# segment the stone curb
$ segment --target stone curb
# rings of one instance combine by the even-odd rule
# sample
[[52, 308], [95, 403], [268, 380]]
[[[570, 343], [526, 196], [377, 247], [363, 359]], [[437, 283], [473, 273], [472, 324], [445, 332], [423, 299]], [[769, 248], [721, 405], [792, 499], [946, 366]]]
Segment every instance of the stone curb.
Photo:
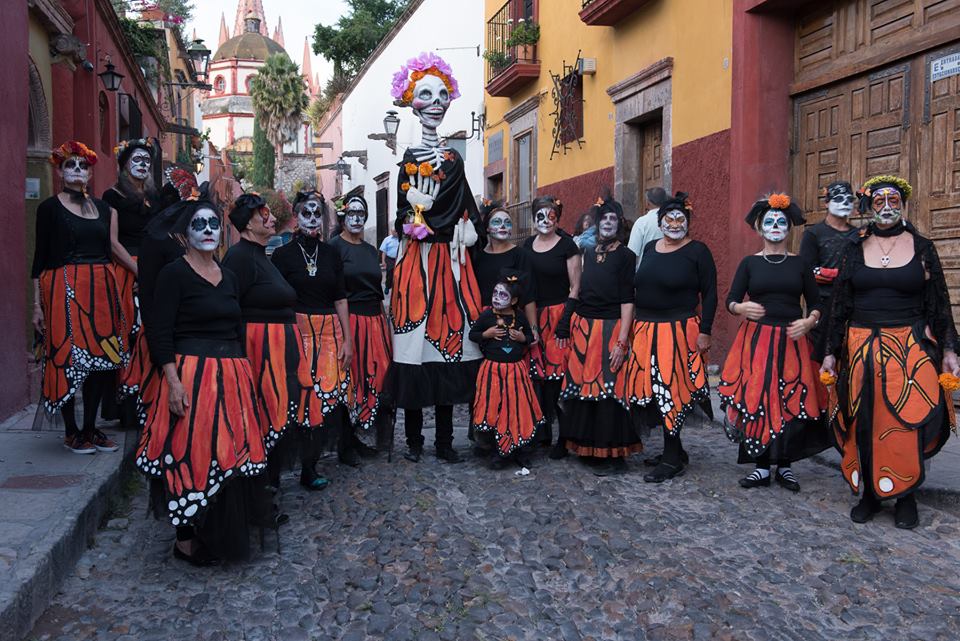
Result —
[[17, 575], [0, 592], [0, 641], [22, 641], [31, 631], [35, 622], [47, 608], [64, 580], [90, 545], [123, 479], [133, 471], [133, 456], [140, 435], [134, 429], [115, 433], [123, 436], [123, 450], [116, 469], [104, 478], [90, 480], [85, 500], [74, 513], [64, 514], [62, 519], [46, 533], [33, 554], [18, 565]]

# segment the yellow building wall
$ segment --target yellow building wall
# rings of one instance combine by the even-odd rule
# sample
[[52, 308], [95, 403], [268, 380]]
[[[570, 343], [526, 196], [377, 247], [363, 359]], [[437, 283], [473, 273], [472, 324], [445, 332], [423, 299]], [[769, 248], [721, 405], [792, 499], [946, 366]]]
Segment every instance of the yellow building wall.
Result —
[[[729, 128], [731, 120], [731, 98], [732, 0], [653, 0], [614, 27], [588, 26], [578, 16], [582, 0], [540, 0], [538, 22], [542, 28], [537, 54], [541, 64], [540, 76], [536, 81], [510, 98], [497, 98], [485, 95], [488, 135], [504, 130], [504, 156], [509, 158], [509, 133], [503, 114], [537, 93], [541, 96], [538, 114], [538, 185], [546, 185], [614, 165], [614, 105], [606, 92], [608, 88], [666, 57], [673, 57], [671, 134], [673, 147]], [[597, 58], [597, 74], [583, 77], [584, 111], [584, 142], [582, 150], [573, 144], [566, 155], [557, 155], [551, 160], [553, 117], [548, 114], [553, 111], [551, 71], [562, 75], [562, 63], [573, 64], [579, 48], [583, 58]], [[485, 0], [487, 20], [503, 6], [503, 0]]]

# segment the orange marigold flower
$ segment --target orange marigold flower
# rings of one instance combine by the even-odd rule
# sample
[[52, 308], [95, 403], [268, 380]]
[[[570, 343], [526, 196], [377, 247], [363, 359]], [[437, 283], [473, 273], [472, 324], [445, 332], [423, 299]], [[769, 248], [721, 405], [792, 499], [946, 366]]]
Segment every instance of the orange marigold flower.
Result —
[[410, 176], [416, 175], [418, 171], [418, 167], [415, 163], [409, 162], [404, 165], [405, 173]]
[[786, 194], [779, 193], [773, 194], [767, 199], [770, 208], [782, 210], [788, 208], [791, 203], [790, 197]]
[[430, 177], [434, 172], [432, 165], [428, 162], [422, 162], [419, 166], [419, 174], [424, 177]]
[[820, 380], [822, 384], [828, 387], [833, 386], [837, 381], [837, 377], [829, 372], [822, 372], [820, 375]]
[[959, 378], [951, 373], [943, 373], [938, 378], [940, 384], [943, 389], [948, 392], [954, 392], [960, 389], [960, 378]]
[[406, 192], [411, 188], [411, 187], [410, 183], [406, 182], [401, 184], [401, 191]]

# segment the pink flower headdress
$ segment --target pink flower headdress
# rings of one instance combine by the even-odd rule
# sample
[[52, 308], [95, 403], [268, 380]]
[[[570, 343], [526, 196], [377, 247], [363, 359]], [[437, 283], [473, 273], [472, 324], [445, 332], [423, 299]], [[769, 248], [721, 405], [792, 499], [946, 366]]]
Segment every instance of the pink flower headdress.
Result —
[[391, 90], [391, 94], [398, 106], [409, 106], [413, 99], [413, 89], [417, 81], [427, 75], [433, 75], [443, 80], [449, 92], [451, 101], [461, 96], [458, 84], [452, 73], [452, 69], [442, 58], [431, 52], [422, 52], [417, 57], [409, 59], [393, 77]]

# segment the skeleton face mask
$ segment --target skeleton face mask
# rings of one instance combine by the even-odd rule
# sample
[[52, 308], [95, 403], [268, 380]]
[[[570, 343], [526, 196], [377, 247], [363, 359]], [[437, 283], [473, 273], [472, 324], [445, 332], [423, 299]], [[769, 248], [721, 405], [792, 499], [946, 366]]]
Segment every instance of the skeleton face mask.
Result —
[[322, 224], [323, 214], [320, 201], [315, 198], [311, 198], [304, 202], [298, 214], [298, 226], [301, 232], [311, 237], [315, 237], [320, 231]]
[[143, 149], [136, 149], [131, 155], [127, 161], [125, 169], [130, 176], [138, 180], [146, 180], [150, 172], [152, 161], [149, 153]]
[[506, 212], [502, 211], [498, 211], [491, 216], [488, 223], [487, 231], [491, 238], [502, 241], [508, 240], [512, 233], [513, 224], [510, 215]]
[[351, 234], [359, 234], [363, 233], [365, 225], [368, 215], [361, 202], [355, 200], [348, 203], [344, 219], [344, 226]]
[[493, 309], [501, 311], [507, 309], [511, 306], [512, 297], [508, 288], [502, 284], [497, 284], [492, 292], [491, 303]]
[[854, 194], [844, 186], [840, 185], [831, 189], [828, 193], [828, 197], [827, 208], [829, 213], [840, 218], [848, 218], [852, 213], [854, 208], [855, 198]]
[[620, 225], [619, 216], [614, 212], [604, 212], [600, 217], [598, 224], [598, 237], [602, 240], [610, 240], [616, 237]]
[[413, 93], [412, 108], [414, 113], [425, 127], [436, 129], [441, 123], [450, 104], [450, 94], [443, 80], [436, 76], [428, 74], [416, 82]]
[[535, 226], [538, 233], [545, 235], [554, 231], [557, 226], [557, 216], [555, 210], [548, 208], [540, 208], [535, 214]]
[[674, 210], [666, 212], [661, 221], [660, 228], [664, 236], [672, 240], [682, 240], [688, 233], [688, 221], [685, 213], [678, 210]]
[[219, 246], [221, 231], [221, 222], [217, 214], [209, 208], [201, 208], [192, 216], [187, 233], [187, 239], [190, 246], [199, 251], [213, 251]]
[[85, 158], [78, 156], [72, 156], [63, 161], [60, 169], [63, 180], [65, 184], [76, 189], [81, 189], [86, 186], [90, 179], [90, 164]]
[[899, 222], [902, 216], [902, 198], [899, 191], [890, 187], [884, 187], [875, 191], [872, 195], [872, 207], [874, 214], [874, 221], [878, 224], [888, 226]]
[[761, 224], [761, 234], [764, 239], [772, 243], [778, 243], [782, 242], [786, 239], [789, 229], [789, 223], [785, 214], [779, 210], [768, 210], [764, 215]]

